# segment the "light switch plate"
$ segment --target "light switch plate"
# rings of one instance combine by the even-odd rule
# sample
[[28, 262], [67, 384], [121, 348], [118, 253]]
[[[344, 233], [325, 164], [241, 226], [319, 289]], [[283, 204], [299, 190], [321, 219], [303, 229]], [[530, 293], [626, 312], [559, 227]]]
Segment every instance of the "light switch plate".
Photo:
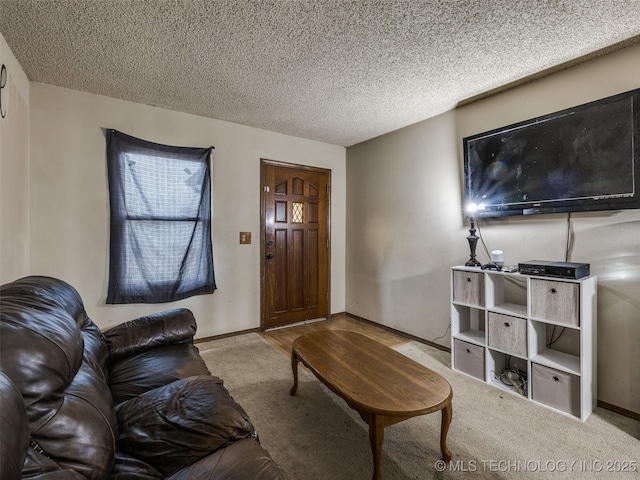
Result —
[[240, 232], [240, 244], [251, 244], [251, 232]]

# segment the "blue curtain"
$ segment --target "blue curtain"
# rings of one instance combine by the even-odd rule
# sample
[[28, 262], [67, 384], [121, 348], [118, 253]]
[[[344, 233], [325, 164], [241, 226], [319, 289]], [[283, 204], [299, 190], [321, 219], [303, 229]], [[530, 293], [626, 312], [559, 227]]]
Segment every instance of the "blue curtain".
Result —
[[107, 133], [107, 157], [110, 203], [110, 265], [107, 304], [134, 303], [161, 303], [175, 301], [198, 294], [211, 293], [216, 289], [213, 267], [211, 236], [211, 200], [210, 153], [213, 148], [193, 148], [169, 146], [149, 142], [109, 129]]

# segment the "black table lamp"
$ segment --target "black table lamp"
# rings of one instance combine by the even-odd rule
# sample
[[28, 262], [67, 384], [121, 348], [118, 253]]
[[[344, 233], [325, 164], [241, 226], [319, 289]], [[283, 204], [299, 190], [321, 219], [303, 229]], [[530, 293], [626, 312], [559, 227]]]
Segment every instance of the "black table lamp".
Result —
[[470, 227], [469, 231], [470, 235], [466, 237], [469, 243], [470, 252], [470, 256], [469, 260], [465, 264], [465, 266], [470, 266], [474, 267], [481, 266], [481, 264], [476, 258], [476, 248], [478, 237], [475, 235], [476, 231], [474, 223], [475, 221], [475, 212], [477, 211], [477, 207], [474, 203], [467, 206], [468, 217], [470, 221]]

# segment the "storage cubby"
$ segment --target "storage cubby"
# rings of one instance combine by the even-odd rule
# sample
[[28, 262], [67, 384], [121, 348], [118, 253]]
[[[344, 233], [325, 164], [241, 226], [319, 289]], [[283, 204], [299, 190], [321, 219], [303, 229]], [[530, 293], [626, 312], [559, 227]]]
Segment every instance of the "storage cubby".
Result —
[[531, 340], [530, 345], [532, 361], [574, 374], [580, 375], [580, 341], [581, 331], [578, 329], [568, 328], [537, 321], [531, 321]]
[[[526, 283], [523, 287], [521, 282], [509, 276], [498, 273], [486, 273], [486, 282], [487, 286], [486, 293], [486, 301], [487, 308], [499, 313], [503, 313], [508, 315], [527, 316], [527, 306]], [[516, 283], [522, 286], [520, 290], [515, 286]]]
[[596, 300], [597, 278], [593, 276], [577, 279], [554, 278], [484, 270], [477, 267], [452, 267], [451, 283], [452, 368], [504, 390], [518, 395], [583, 421], [587, 418], [596, 406]]
[[484, 347], [455, 339], [454, 342], [454, 356], [453, 363], [455, 369], [481, 380], [484, 380], [485, 376], [485, 358]]
[[478, 307], [484, 307], [485, 303], [485, 291], [484, 286], [485, 276], [479, 272], [463, 271], [457, 270], [453, 272], [452, 291], [452, 295], [453, 301], [459, 304]]
[[535, 363], [532, 363], [532, 399], [537, 402], [554, 408], [568, 414], [575, 416], [580, 416], [581, 405], [580, 386], [580, 377], [572, 374]]
[[579, 327], [579, 322], [580, 308], [579, 304], [580, 298], [580, 284], [563, 281], [536, 278], [531, 280], [530, 284], [531, 310], [531, 317], [543, 321], [552, 323]]
[[452, 316], [456, 317], [456, 337], [464, 341], [478, 344], [479, 345], [485, 345], [485, 314], [484, 310], [466, 306], [456, 305], [454, 303]]
[[[488, 348], [487, 355], [487, 367], [488, 371], [487, 382], [494, 386], [509, 392], [518, 394], [528, 399], [528, 383], [527, 381], [529, 377], [528, 362], [526, 358], [517, 357], [494, 350]], [[515, 380], [516, 386], [510, 380], [510, 375]]]
[[499, 350], [505, 353], [526, 358], [528, 349], [527, 342], [527, 323], [526, 318], [516, 317], [490, 311], [488, 314], [489, 327], [488, 332], [488, 346], [493, 349]]

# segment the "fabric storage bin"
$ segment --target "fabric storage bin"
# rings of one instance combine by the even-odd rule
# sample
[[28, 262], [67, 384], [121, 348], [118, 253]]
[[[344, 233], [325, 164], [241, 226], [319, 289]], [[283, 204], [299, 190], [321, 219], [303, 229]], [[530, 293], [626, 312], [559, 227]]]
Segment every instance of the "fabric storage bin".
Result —
[[578, 283], [573, 283], [550, 280], [531, 279], [531, 316], [537, 319], [574, 326], [580, 326], [579, 317], [580, 287]]
[[527, 358], [527, 323], [526, 319], [490, 312], [488, 313], [488, 346], [506, 353], [524, 358]]
[[575, 416], [580, 416], [580, 378], [574, 375], [541, 365], [532, 363], [532, 399], [536, 401]]
[[453, 270], [453, 302], [473, 306], [484, 307], [485, 303], [484, 273], [471, 272], [459, 270]]
[[456, 369], [476, 378], [484, 381], [484, 364], [485, 359], [484, 352], [484, 347], [455, 339], [454, 342], [454, 365]]

